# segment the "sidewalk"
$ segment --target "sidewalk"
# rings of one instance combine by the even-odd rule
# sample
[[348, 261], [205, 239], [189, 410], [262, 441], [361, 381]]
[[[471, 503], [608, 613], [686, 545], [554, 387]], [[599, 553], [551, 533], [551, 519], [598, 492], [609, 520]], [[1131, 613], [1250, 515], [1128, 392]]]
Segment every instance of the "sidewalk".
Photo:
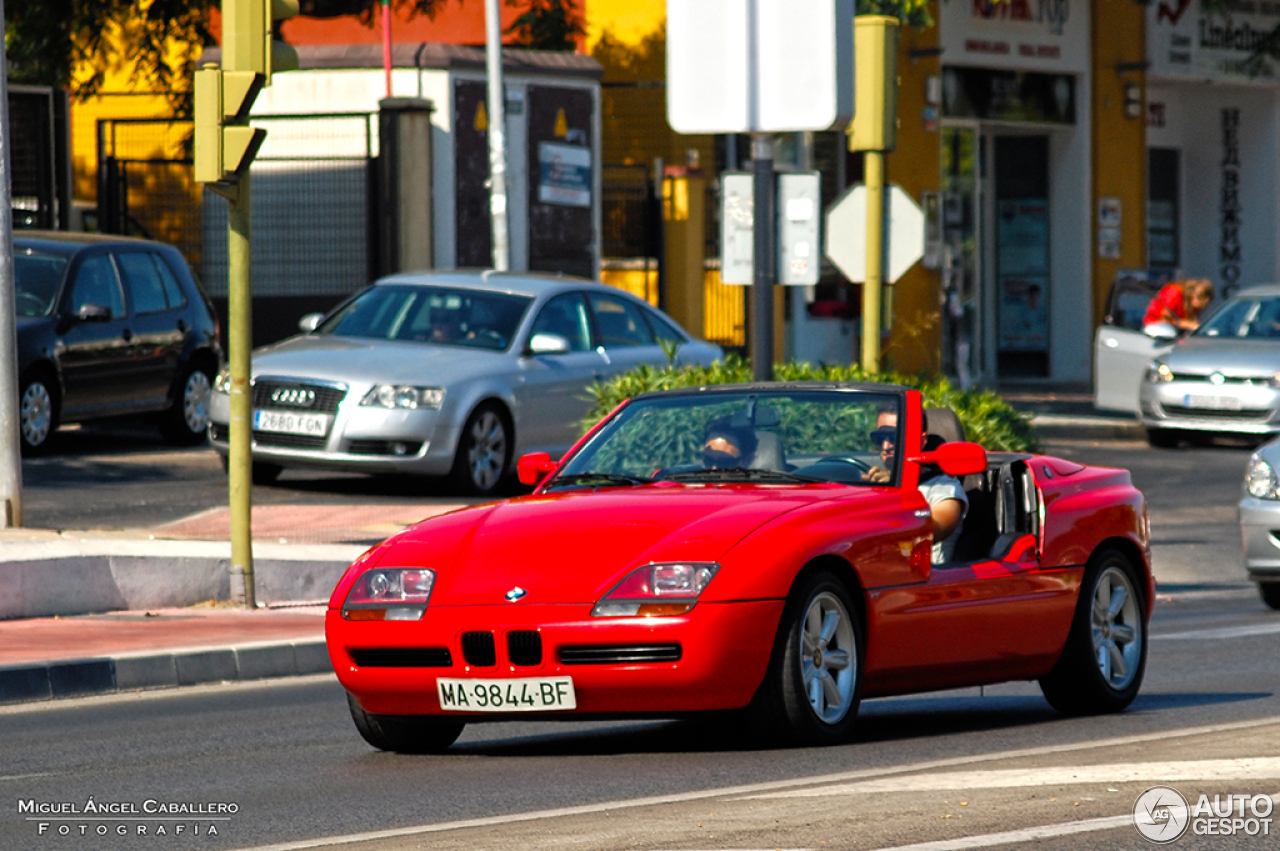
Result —
[[258, 506], [253, 509], [255, 587], [260, 608], [252, 611], [230, 605], [229, 511], [225, 506], [151, 528], [108, 531], [68, 531], [25, 529], [0, 531], [0, 705], [229, 681], [326, 673], [332, 670], [325, 645], [323, 618], [330, 592], [348, 565], [366, 548], [420, 519], [460, 508], [464, 503], [389, 505]]
[[1134, 416], [1122, 412], [1100, 411], [1093, 407], [1092, 388], [1086, 384], [1069, 384], [1065, 385], [1005, 382], [996, 389], [1011, 405], [1021, 412], [1030, 414], [1041, 441], [1050, 442], [1058, 440], [1111, 441], [1145, 441], [1145, 430]]

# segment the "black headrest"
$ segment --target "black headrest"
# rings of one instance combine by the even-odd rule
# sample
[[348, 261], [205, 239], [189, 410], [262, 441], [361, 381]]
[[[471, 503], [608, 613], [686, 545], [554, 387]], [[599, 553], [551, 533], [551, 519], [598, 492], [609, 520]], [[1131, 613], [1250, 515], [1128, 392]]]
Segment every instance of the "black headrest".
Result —
[[925, 431], [932, 436], [940, 437], [943, 442], [965, 442], [965, 429], [955, 412], [948, 408], [924, 408], [924, 415]]

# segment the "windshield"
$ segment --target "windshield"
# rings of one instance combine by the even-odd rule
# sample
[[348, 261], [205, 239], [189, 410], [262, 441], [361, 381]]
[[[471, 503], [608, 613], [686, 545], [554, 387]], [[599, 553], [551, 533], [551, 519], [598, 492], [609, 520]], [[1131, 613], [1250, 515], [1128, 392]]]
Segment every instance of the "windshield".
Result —
[[626, 406], [569, 461], [546, 489], [636, 484], [659, 480], [688, 481], [740, 480], [773, 483], [839, 482], [853, 485], [896, 482], [898, 462], [893, 448], [901, 443], [898, 419], [901, 397], [892, 393], [878, 394], [859, 391], [796, 391], [784, 392], [721, 392], [640, 399]]
[[67, 263], [67, 257], [35, 253], [18, 249], [14, 255], [14, 270], [16, 285], [16, 309], [18, 317], [36, 317], [48, 315], [52, 311]]
[[1260, 339], [1280, 339], [1280, 297], [1242, 296], [1228, 300], [1206, 321], [1194, 332], [1194, 336]]
[[377, 339], [423, 342], [462, 347], [502, 350], [509, 348], [522, 318], [532, 300], [528, 297], [459, 288], [385, 284], [371, 287], [341, 308], [318, 327], [314, 333]]

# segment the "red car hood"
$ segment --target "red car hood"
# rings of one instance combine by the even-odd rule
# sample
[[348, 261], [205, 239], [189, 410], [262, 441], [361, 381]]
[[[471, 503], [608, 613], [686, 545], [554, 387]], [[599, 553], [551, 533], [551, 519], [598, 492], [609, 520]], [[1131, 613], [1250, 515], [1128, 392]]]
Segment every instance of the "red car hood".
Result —
[[768, 521], [798, 508], [830, 497], [844, 488], [832, 487], [681, 486], [672, 484], [591, 492], [582, 491], [533, 496], [467, 509], [424, 521], [396, 537], [378, 566], [420, 566], [436, 568], [437, 578], [430, 605], [488, 605], [504, 603], [504, 594], [515, 586], [526, 589], [529, 603], [594, 603], [632, 568], [652, 562], [685, 560], [716, 561], [738, 541]]

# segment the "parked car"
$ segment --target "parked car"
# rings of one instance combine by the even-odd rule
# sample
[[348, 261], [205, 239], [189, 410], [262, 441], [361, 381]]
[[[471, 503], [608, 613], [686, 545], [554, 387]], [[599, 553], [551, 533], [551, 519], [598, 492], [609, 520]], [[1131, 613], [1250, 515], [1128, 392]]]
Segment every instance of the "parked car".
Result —
[[222, 361], [214, 310], [178, 250], [166, 244], [129, 238], [21, 230], [14, 237], [21, 446], [26, 454], [45, 452], [59, 424], [124, 414], [157, 413], [164, 438], [179, 444], [196, 444], [206, 439], [208, 391]]
[[[762, 383], [641, 394], [618, 407], [558, 463], [542, 452], [520, 458], [521, 481], [538, 484], [534, 494], [429, 518], [367, 551], [347, 570], [331, 596], [326, 616], [327, 647], [359, 734], [378, 749], [440, 752], [471, 722], [525, 718], [662, 717], [740, 709], [755, 735], [809, 745], [845, 741], [861, 699], [1036, 678], [1050, 704], [1067, 714], [1121, 711], [1135, 698], [1143, 677], [1154, 587], [1144, 498], [1124, 470], [1087, 467], [1055, 457], [991, 453], [966, 441], [953, 412], [930, 409], [931, 440], [924, 451], [921, 394], [903, 387], [871, 384]], [[917, 484], [929, 464], [963, 480], [970, 507], [951, 562], [931, 564], [933, 520]], [[751, 457], [741, 466], [720, 465], [703, 448], [708, 426], [726, 422], [752, 437], [738, 443]], [[874, 485], [885, 435], [876, 426], [882, 413], [897, 414], [889, 482]], [[945, 418], [955, 423], [950, 435], [933, 424]]]
[[1258, 448], [1251, 456], [1245, 473], [1242, 497], [1238, 507], [1245, 563], [1251, 580], [1257, 584], [1262, 599], [1271, 609], [1280, 609], [1280, 530], [1280, 484], [1280, 439], [1275, 439]]
[[1197, 329], [1156, 354], [1139, 388], [1140, 417], [1152, 445], [1170, 446], [1186, 433], [1238, 433], [1262, 435], [1280, 433], [1280, 285], [1250, 287], [1221, 302]]
[[[588, 386], [644, 364], [667, 364], [663, 344], [675, 348], [676, 362], [708, 365], [723, 356], [720, 347], [694, 339], [660, 311], [618, 289], [567, 277], [481, 271], [400, 274], [381, 279], [335, 308], [327, 317], [303, 317], [303, 334], [253, 352], [252, 445], [254, 482], [269, 483], [286, 467], [306, 466], [349, 471], [451, 476], [458, 489], [470, 494], [489, 495], [511, 469], [517, 450], [562, 454], [577, 440], [590, 405]], [[225, 372], [216, 384], [211, 404], [211, 445], [225, 457], [229, 452], [230, 400]]]
[[1169, 326], [1152, 326], [1152, 334], [1145, 333], [1143, 322], [1148, 307], [1161, 286], [1142, 277], [1126, 275], [1118, 278], [1112, 285], [1104, 318], [1095, 335], [1094, 390], [1094, 406], [1101, 409], [1123, 411], [1136, 415], [1139, 411], [1139, 387], [1154, 358], [1171, 347], [1178, 334]]

